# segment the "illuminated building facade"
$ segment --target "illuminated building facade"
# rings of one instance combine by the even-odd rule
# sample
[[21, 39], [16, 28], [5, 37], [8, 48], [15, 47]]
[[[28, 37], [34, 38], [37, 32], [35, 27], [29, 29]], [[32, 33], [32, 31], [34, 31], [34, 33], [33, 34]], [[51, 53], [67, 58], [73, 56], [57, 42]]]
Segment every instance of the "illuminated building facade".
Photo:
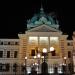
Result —
[[75, 71], [75, 30], [73, 33], [72, 39], [73, 37], [73, 59], [74, 69], [74, 73]]
[[[69, 65], [68, 64], [72, 63], [72, 58], [73, 44], [73, 40], [67, 40], [68, 35], [63, 35], [62, 31], [59, 30], [59, 24], [56, 18], [53, 16], [49, 14], [49, 15], [44, 12], [43, 8], [41, 8], [40, 11], [40, 13], [35, 15], [30, 19], [32, 20], [28, 20], [27, 23], [27, 28], [28, 30], [23, 34], [18, 34], [19, 39], [0, 39], [0, 74], [12, 74], [10, 73], [14, 74], [17, 73], [15, 74], [20, 74], [24, 73], [22, 65], [23, 67], [26, 64], [27, 71], [29, 74], [31, 66], [35, 64], [35, 63], [41, 67], [41, 63], [42, 63], [44, 58], [42, 58], [43, 56], [43, 52], [42, 52], [44, 48], [47, 50], [46, 61], [48, 65], [48, 71], [49, 73], [53, 73], [54, 71], [54, 66], [57, 66], [58, 68], [58, 72], [61, 73], [62, 73], [62, 69], [61, 65], [65, 64]], [[50, 51], [51, 46], [52, 47], [55, 49], [52, 51]], [[40, 54], [39, 58], [37, 57], [38, 53]], [[41, 71], [40, 67], [38, 71], [41, 72]], [[16, 63], [16, 67], [15, 69], [15, 65]], [[16, 69], [16, 73], [15, 71]]]

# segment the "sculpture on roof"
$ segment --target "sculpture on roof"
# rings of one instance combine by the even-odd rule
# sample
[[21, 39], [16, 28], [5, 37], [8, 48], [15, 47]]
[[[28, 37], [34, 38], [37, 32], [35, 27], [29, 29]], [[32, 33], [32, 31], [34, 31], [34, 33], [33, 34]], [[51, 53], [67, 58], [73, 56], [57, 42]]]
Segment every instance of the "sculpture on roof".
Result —
[[30, 19], [27, 21], [27, 27], [28, 29], [33, 28], [37, 26], [45, 24], [46, 25], [53, 27], [57, 29], [59, 26], [58, 27], [58, 22], [55, 18], [54, 20], [54, 16], [50, 14], [49, 15], [45, 13], [43, 8], [41, 6], [40, 11], [40, 13], [36, 14]]

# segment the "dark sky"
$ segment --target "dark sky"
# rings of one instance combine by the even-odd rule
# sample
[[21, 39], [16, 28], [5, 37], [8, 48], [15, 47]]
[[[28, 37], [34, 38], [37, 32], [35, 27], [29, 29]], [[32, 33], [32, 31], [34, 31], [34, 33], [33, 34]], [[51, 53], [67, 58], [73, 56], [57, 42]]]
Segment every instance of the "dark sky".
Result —
[[[0, 19], [1, 19], [0, 22], [1, 20], [0, 25], [0, 38], [17, 38], [18, 36], [17, 34], [20, 32], [24, 33], [26, 29], [26, 20], [32, 17], [34, 13], [40, 12], [39, 11], [41, 4], [41, 0], [25, 0], [24, 2], [20, 1], [14, 2], [16, 1], [12, 1], [8, 3], [7, 1], [7, 3], [3, 3], [1, 10]], [[66, 33], [70, 35], [71, 36], [73, 31], [75, 30], [75, 3], [71, 1], [66, 1], [68, 2], [62, 1], [55, 1], [51, 0], [53, 1], [49, 0], [42, 0], [42, 3], [44, 10], [46, 13], [55, 12], [55, 14], [56, 14], [59, 21], [60, 27], [64, 34], [65, 33]]]

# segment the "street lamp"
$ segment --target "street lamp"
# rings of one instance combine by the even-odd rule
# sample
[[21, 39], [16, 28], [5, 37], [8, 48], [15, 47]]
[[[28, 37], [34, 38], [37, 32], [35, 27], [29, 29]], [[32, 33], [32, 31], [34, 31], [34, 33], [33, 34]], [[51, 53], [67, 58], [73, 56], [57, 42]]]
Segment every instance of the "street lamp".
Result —
[[39, 59], [41, 57], [40, 53], [38, 53], [37, 56]]
[[38, 62], [38, 73], [39, 71], [40, 61], [40, 57], [41, 57], [40, 53], [37, 54]]
[[67, 72], [67, 62], [66, 64], [67, 57], [64, 57], [64, 68], [65, 66], [64, 70], [66, 74]]
[[35, 59], [38, 57], [34, 56], [34, 60]]
[[27, 75], [27, 68], [26, 70], [27, 62], [27, 57], [25, 57], [25, 65], [24, 63], [25, 69], [25, 75]]
[[45, 55], [46, 57], [47, 50], [48, 49], [44, 48], [43, 49], [44, 61], [45, 63], [45, 57], [46, 59]]
[[54, 51], [54, 47], [50, 47], [50, 52]]
[[41, 56], [42, 61], [43, 63], [44, 56]]
[[50, 52], [47, 52], [47, 49], [45, 48], [43, 48], [44, 59], [44, 63], [45, 61], [46, 56], [45, 58], [46, 54], [51, 52], [54, 51], [54, 47], [50, 47]]
[[64, 57], [64, 60], [66, 66], [66, 61], [67, 57]]

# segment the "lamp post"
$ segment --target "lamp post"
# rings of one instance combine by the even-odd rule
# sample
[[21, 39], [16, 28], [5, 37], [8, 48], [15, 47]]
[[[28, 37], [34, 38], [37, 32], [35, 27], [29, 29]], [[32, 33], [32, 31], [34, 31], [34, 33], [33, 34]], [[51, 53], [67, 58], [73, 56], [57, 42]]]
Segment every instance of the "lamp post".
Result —
[[38, 73], [39, 71], [40, 61], [40, 57], [41, 57], [40, 53], [37, 54], [38, 62]]
[[43, 50], [44, 59], [44, 63], [45, 62], [47, 50], [45, 47]]
[[64, 60], [65, 72], [67, 75], [67, 62], [66, 64], [67, 57], [64, 57]]
[[52, 52], [53, 50], [54, 52], [54, 47], [50, 47], [50, 48], [49, 52], [48, 52], [46, 48], [43, 48], [43, 50], [44, 62], [42, 64], [42, 73], [48, 73], [48, 64], [46, 62], [46, 57], [48, 53]]
[[27, 57], [25, 57], [25, 65], [27, 65]]
[[25, 65], [24, 63], [25, 71], [25, 75], [27, 74], [27, 68], [26, 70], [27, 64], [27, 57], [25, 57]]
[[41, 56], [42, 61], [43, 63], [44, 56]]
[[46, 55], [48, 53], [51, 53], [53, 50], [54, 52], [54, 47], [50, 47], [50, 51], [48, 52], [47, 51], [47, 49], [45, 47], [43, 50], [44, 57], [44, 61], [45, 63]]
[[40, 63], [40, 57], [41, 57], [40, 53], [37, 54], [38, 62], [38, 66]]
[[66, 61], [67, 57], [64, 57], [64, 60], [66, 66]]

